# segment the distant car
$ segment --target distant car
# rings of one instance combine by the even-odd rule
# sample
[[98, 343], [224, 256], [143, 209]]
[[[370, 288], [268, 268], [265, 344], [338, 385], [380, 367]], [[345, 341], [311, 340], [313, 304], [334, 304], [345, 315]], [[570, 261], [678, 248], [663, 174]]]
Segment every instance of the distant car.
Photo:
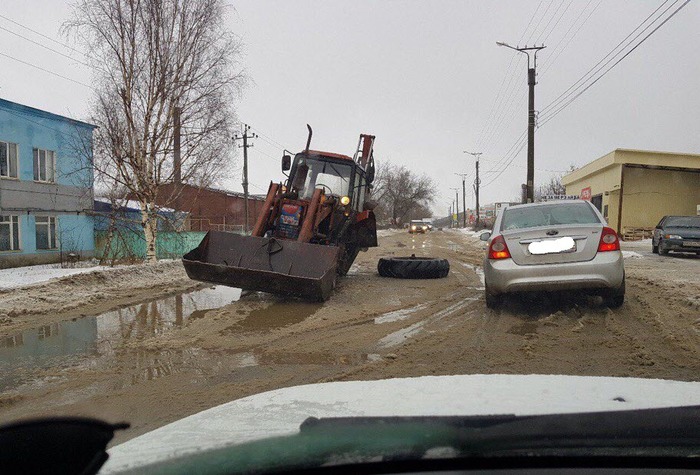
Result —
[[583, 290], [603, 296], [607, 306], [615, 308], [623, 305], [625, 290], [625, 273], [619, 238], [615, 231], [606, 225], [604, 218], [590, 202], [581, 200], [563, 201], [507, 206], [496, 218], [492, 232], [484, 232], [480, 238], [489, 243], [487, 255], [484, 261], [485, 289], [486, 304], [490, 308], [497, 307], [503, 294], [513, 292], [563, 290]]
[[410, 223], [409, 229], [409, 233], [413, 234], [414, 233], [425, 233], [428, 229], [428, 227], [426, 223], [425, 223], [421, 220], [412, 220]]
[[660, 221], [656, 227], [652, 239], [652, 252], [658, 254], [667, 255], [669, 251], [700, 254], [700, 216], [664, 216]]

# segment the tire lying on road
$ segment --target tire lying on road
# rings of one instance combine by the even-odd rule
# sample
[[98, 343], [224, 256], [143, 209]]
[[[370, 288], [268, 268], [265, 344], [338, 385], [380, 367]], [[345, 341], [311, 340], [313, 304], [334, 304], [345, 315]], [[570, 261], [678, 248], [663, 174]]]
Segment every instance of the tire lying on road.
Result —
[[381, 258], [378, 263], [378, 272], [380, 276], [387, 277], [409, 279], [430, 279], [447, 277], [449, 273], [449, 262], [445, 259], [425, 257], [417, 257], [413, 255], [409, 257], [403, 257]]

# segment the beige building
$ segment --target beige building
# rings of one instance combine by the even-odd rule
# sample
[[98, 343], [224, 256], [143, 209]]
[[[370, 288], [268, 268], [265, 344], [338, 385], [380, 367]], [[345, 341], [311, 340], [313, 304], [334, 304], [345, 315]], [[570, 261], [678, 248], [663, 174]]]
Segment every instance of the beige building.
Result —
[[576, 195], [589, 200], [603, 213], [611, 227], [621, 234], [630, 233], [643, 229], [652, 231], [663, 215], [696, 215], [700, 202], [700, 155], [623, 149], [617, 149], [563, 177], [561, 182], [566, 188], [566, 195]]

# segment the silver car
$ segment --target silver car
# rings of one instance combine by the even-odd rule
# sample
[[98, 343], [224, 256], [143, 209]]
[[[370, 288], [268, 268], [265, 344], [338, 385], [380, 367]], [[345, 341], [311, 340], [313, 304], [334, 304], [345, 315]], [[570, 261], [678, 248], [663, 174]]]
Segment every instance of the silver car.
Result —
[[604, 218], [590, 202], [581, 200], [572, 200], [509, 206], [503, 209], [496, 219], [492, 232], [482, 234], [480, 238], [490, 245], [484, 263], [486, 304], [490, 308], [497, 307], [504, 293], [527, 291], [586, 290], [603, 296], [607, 306], [615, 308], [623, 305], [625, 290], [625, 274], [619, 239], [615, 231], [607, 226]]

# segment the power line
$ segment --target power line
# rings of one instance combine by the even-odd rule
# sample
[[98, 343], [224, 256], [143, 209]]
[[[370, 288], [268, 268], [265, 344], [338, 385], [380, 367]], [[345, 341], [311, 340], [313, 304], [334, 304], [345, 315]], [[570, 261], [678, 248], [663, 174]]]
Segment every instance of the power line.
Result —
[[593, 8], [585, 19], [581, 22], [576, 30], [569, 38], [561, 49], [557, 50], [559, 46], [566, 38], [593, 1], [594, 0], [589, 0], [587, 4], [583, 8], [581, 12], [571, 25], [560, 41], [555, 46], [552, 51], [552, 54], [549, 58], [549, 60], [545, 59], [543, 62], [543, 71], [539, 73], [539, 77], [543, 77], [546, 73], [556, 61], [561, 54], [569, 45], [574, 38], [575, 38], [582, 28], [588, 21], [604, 0], [599, 0], [597, 4]]
[[[487, 130], [491, 133], [489, 129], [491, 125], [495, 126], [497, 123], [496, 119], [497, 111], [500, 111], [500, 107], [503, 102], [503, 94], [506, 90], [510, 90], [510, 86], [517, 71], [517, 68], [522, 58], [518, 57], [511, 57], [510, 61], [507, 67], [498, 91], [479, 137], [477, 140], [477, 146], [480, 147], [484, 142]], [[544, 0], [540, 0], [518, 42], [522, 42], [537, 14]], [[504, 89], [507, 78], [508, 80], [508, 86]], [[514, 59], [517, 64], [513, 67]]]
[[22, 28], [40, 36], [52, 42], [79, 54], [84, 57], [84, 54], [80, 51], [67, 45], [37, 31], [20, 23], [1, 14], [0, 13], [0, 18], [4, 19]]
[[555, 23], [554, 25], [543, 40], [542, 37], [554, 18], [556, 17], [557, 13], [561, 8], [564, 4], [564, 2], [559, 3], [558, 7], [557, 7], [549, 21], [540, 35], [535, 41], [535, 43], [539, 43], [541, 44], [545, 43], [551, 34], [556, 28], [560, 22], [563, 16], [571, 5], [573, 0], [570, 0], [566, 7]]
[[75, 83], [90, 89], [95, 90], [92, 86], [86, 84], [71, 78], [64, 76], [60, 74], [39, 66], [33, 64], [19, 59], [1, 52], [0, 51], [0, 56], [3, 56], [18, 62], [61, 78]]
[[[661, 5], [648, 16], [630, 33], [611, 50], [582, 76], [567, 89], [548, 105], [541, 110], [542, 115], [548, 110], [558, 106], [558, 103], [563, 102], [570, 93], [581, 87], [580, 85], [589, 79], [603, 68], [619, 54], [666, 12], [676, 4], [679, 0], [675, 0], [673, 4], [652, 21], [637, 37], [633, 38], [631, 42], [625, 46], [622, 45], [670, 0], [665, 0]], [[621, 46], [623, 48], [620, 51], [616, 52]], [[611, 56], [610, 60], [603, 62]], [[598, 68], [601, 64], [603, 65]]]
[[77, 62], [85, 66], [92, 68], [92, 66], [71, 56], [49, 47], [33, 40], [13, 31], [1, 26], [0, 25], [0, 29], [14, 35], [40, 47], [69, 59]]
[[[544, 125], [552, 119], [600, 80], [611, 70], [640, 46], [651, 36], [658, 30], [691, 1], [687, 0], [674, 11], [662, 22], [658, 25], [641, 40], [594, 80], [579, 92], [558, 108], [558, 109], [546, 116], [541, 123], [540, 127]], [[634, 39], [638, 38], [642, 33], [648, 29], [651, 25], [646, 28], [638, 35]], [[672, 8], [675, 4], [668, 8]], [[669, 10], [667, 9], [662, 14]]]

